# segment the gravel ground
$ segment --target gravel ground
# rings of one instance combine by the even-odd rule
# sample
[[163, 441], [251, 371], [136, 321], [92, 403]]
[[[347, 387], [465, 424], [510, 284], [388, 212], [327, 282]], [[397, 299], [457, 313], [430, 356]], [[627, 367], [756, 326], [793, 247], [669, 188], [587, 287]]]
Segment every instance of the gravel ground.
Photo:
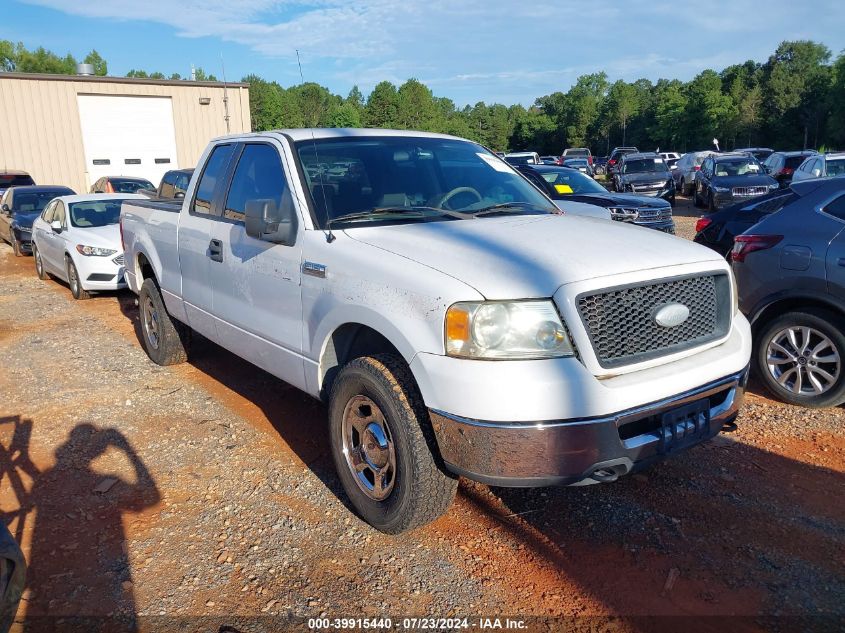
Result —
[[[325, 407], [207, 341], [201, 341], [188, 364], [164, 369], [150, 363], [137, 342], [137, 311], [130, 293], [109, 294], [75, 303], [64, 284], [36, 279], [32, 258], [14, 258], [6, 244], [0, 246], [0, 458], [0, 511], [24, 549], [30, 566], [29, 585], [19, 613], [19, 627], [34, 630], [61, 622], [54, 616], [106, 616], [132, 630], [197, 630], [280, 630], [305, 617], [444, 616], [831, 615], [845, 618], [845, 487], [845, 412], [842, 408], [820, 411], [797, 409], [752, 393], [734, 431], [642, 473], [602, 486], [527, 490], [498, 489], [463, 481], [454, 507], [437, 523], [409, 534], [390, 538], [371, 529], [347, 510], [325, 442]], [[690, 237], [696, 214], [675, 208], [679, 234]], [[769, 625], [749, 617], [742, 630], [763, 630]], [[595, 620], [567, 620], [568, 625], [594, 630]], [[531, 625], [554, 631], [557, 625], [538, 621]]]

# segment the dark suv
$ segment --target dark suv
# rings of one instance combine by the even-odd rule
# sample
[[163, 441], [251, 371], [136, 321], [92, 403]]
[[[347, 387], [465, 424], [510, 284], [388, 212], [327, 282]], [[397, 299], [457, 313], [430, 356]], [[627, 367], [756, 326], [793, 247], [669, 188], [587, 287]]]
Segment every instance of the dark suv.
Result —
[[795, 170], [810, 156], [817, 155], [817, 151], [809, 150], [802, 151], [774, 152], [763, 162], [763, 166], [766, 172], [778, 182], [781, 188], [785, 188], [791, 183]]
[[613, 177], [613, 186], [615, 191], [662, 198], [674, 206], [675, 200], [675, 189], [674, 180], [667, 164], [664, 159], [655, 153], [627, 153], [622, 158]]
[[639, 150], [635, 147], [615, 147], [612, 151], [608, 158], [606, 166], [606, 172], [610, 177], [614, 174], [622, 157], [626, 154], [633, 153], [637, 153]]
[[845, 402], [845, 176], [802, 183], [806, 190], [800, 199], [769, 215], [745, 233], [736, 237], [731, 256], [733, 269], [738, 285], [740, 308], [750, 319], [754, 336], [752, 362], [758, 376], [769, 391], [788, 403], [813, 407], [835, 406]]
[[696, 176], [693, 197], [694, 205], [698, 207], [705, 206], [711, 211], [766, 194], [779, 187], [778, 183], [766, 173], [759, 161], [749, 154], [739, 153], [712, 155], [706, 158]]

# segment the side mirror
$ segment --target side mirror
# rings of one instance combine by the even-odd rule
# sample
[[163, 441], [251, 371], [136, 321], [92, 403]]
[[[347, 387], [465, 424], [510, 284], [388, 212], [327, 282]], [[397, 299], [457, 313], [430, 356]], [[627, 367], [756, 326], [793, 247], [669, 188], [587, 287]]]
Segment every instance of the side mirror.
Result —
[[56, 233], [61, 233], [63, 229], [61, 221], [57, 220], [55, 220], [51, 222], [50, 226], [53, 232]]
[[9, 215], [11, 214], [11, 210], [8, 204], [3, 204], [0, 208], [5, 215]]
[[274, 200], [266, 199], [255, 199], [247, 201], [245, 209], [245, 232], [251, 237], [262, 240], [291, 246], [295, 241], [298, 224], [295, 211], [292, 204], [285, 205], [287, 209], [279, 209]]

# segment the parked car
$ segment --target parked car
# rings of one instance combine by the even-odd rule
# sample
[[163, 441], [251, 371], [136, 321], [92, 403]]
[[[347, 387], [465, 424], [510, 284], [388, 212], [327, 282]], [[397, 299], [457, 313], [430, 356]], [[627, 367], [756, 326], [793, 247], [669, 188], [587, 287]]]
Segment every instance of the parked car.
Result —
[[44, 280], [50, 274], [68, 283], [73, 297], [78, 300], [89, 298], [91, 292], [115, 290], [125, 288], [123, 247], [121, 243], [119, 222], [121, 203], [128, 200], [149, 199], [139, 194], [114, 194], [61, 196], [51, 201], [33, 224], [33, 251], [37, 276]]
[[845, 253], [845, 177], [839, 176], [832, 179], [793, 184], [793, 188], [806, 185], [807, 191], [800, 199], [769, 215], [747, 232], [737, 237], [731, 256], [738, 285], [741, 309], [753, 322], [754, 340], [753, 366], [762, 383], [772, 394], [788, 403], [811, 407], [836, 406], [845, 403]]
[[58, 196], [75, 194], [72, 189], [61, 186], [45, 186], [14, 186], [7, 190], [0, 199], [0, 236], [11, 245], [16, 256], [21, 256], [31, 252], [31, 228], [34, 220], [51, 200]]
[[606, 173], [606, 170], [608, 159], [607, 155], [602, 157], [594, 157], [593, 166], [595, 174], [602, 174]]
[[706, 206], [711, 212], [723, 207], [765, 194], [780, 187], [777, 182], [767, 174], [758, 160], [749, 154], [728, 153], [715, 155], [706, 158], [696, 176], [693, 198], [694, 205], [698, 207]]
[[171, 170], [166, 172], [163, 176], [157, 191], [157, 197], [162, 198], [184, 198], [191, 177], [194, 171], [193, 167], [187, 169]]
[[91, 186], [90, 193], [106, 193], [110, 194], [114, 193], [121, 194], [136, 193], [142, 190], [151, 191], [155, 191], [156, 187], [147, 179], [136, 177], [112, 176], [106, 176], [99, 179]]
[[[578, 202], [601, 207], [607, 210], [613, 220], [630, 223], [674, 234], [675, 229], [671, 204], [661, 198], [654, 198], [640, 195], [609, 192], [591, 178], [582, 173], [566, 167], [526, 166], [517, 169], [543, 190], [555, 201]], [[566, 211], [567, 207], [561, 203], [561, 208]]]
[[562, 152], [560, 165], [567, 159], [574, 158], [583, 158], [587, 160], [588, 164], [592, 167], [593, 163], [593, 157], [589, 148], [567, 148]]
[[668, 164], [671, 159], [677, 161], [682, 156], [676, 152], [659, 152], [659, 156], [665, 160]]
[[696, 224], [694, 241], [711, 248], [729, 259], [736, 235], [742, 234], [768, 215], [779, 211], [788, 204], [798, 204], [805, 195], [815, 189], [815, 185], [809, 186], [796, 182], [792, 187], [785, 189], [777, 189], [768, 194], [739, 203], [701, 217]]
[[689, 195], [694, 191], [695, 185], [695, 178], [703, 162], [706, 158], [717, 154], [717, 152], [709, 151], [702, 151], [698, 152], [692, 152], [685, 154], [678, 160], [672, 173], [673, 179], [675, 183], [676, 191], [682, 195]]
[[[205, 151], [183, 201], [126, 201], [121, 209], [128, 284], [139, 296], [142, 344], [153, 361], [164, 366], [186, 360], [192, 329], [328, 404], [329, 442], [340, 481], [354, 509], [377, 529], [395, 534], [435, 519], [450, 506], [459, 474], [494, 485], [531, 486], [612, 481], [638, 467], [716, 435], [738, 412], [752, 343], [747, 320], [735, 311], [729, 265], [714, 252], [690, 242], [623, 224], [559, 213], [551, 201], [521, 175], [477, 143], [425, 132], [357, 129], [322, 129], [267, 132], [214, 139]], [[354, 162], [356, 178], [337, 185], [308, 177], [307, 166], [320, 155]]]
[[504, 159], [507, 162], [512, 165], [531, 164], [543, 164], [539, 156], [536, 152], [513, 152], [505, 154]]
[[622, 158], [614, 175], [613, 184], [615, 191], [662, 198], [671, 204], [675, 205], [675, 188], [672, 176], [664, 160], [655, 153], [627, 153]]
[[567, 167], [577, 170], [591, 177], [594, 175], [591, 167], [586, 158], [569, 158], [562, 160], [561, 165]]
[[0, 170], [0, 197], [8, 188], [16, 186], [31, 186], [36, 184], [30, 175], [25, 171], [6, 169]]
[[805, 180], [805, 179], [830, 177], [845, 174], [845, 152], [838, 152], [808, 157], [795, 171], [793, 175], [793, 180]]
[[540, 156], [541, 164], [554, 165], [559, 164], [559, 157], [553, 156]]
[[805, 151], [774, 152], [763, 162], [763, 166], [766, 172], [778, 182], [781, 188], [785, 188], [791, 183], [794, 172], [808, 157], [818, 155], [818, 153], [812, 150], [803, 150]]
[[6, 632], [10, 630], [14, 622], [25, 585], [27, 566], [22, 551], [4, 522], [0, 522], [0, 631]]
[[612, 151], [608, 158], [606, 165], [606, 172], [609, 176], [613, 176], [616, 172], [618, 165], [623, 155], [631, 153], [637, 153], [640, 151], [635, 147], [615, 147]]
[[741, 153], [748, 154], [752, 156], [762, 163], [764, 161], [775, 151], [771, 148], [755, 147], [751, 147], [749, 148], [734, 149], [732, 153]]

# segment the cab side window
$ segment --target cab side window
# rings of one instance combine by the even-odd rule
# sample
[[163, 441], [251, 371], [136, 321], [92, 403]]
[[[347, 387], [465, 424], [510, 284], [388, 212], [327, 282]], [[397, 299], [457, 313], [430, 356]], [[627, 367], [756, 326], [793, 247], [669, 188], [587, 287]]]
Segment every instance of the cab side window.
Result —
[[226, 219], [243, 222], [247, 202], [251, 200], [272, 200], [277, 209], [292, 204], [292, 200], [278, 151], [271, 145], [254, 143], [245, 145], [232, 179], [223, 214]]
[[192, 207], [192, 213], [205, 216], [214, 215], [213, 203], [215, 191], [220, 180], [224, 177], [235, 146], [231, 144], [217, 145], [212, 151], [207, 161], [197, 188]]

